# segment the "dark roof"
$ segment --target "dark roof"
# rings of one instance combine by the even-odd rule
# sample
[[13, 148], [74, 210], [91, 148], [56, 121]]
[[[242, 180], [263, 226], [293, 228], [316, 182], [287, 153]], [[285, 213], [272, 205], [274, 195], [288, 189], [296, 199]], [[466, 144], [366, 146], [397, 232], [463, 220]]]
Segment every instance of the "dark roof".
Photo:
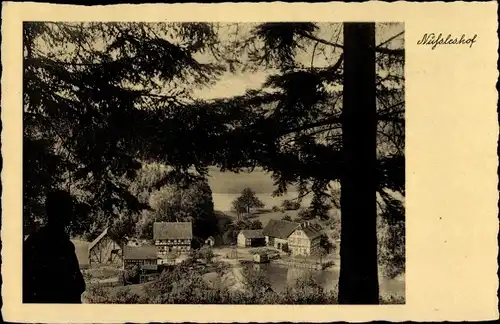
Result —
[[312, 225], [313, 226], [309, 226], [302, 228], [302, 229], [309, 239], [312, 239], [317, 238], [317, 237], [322, 235], [323, 233], [322, 229], [319, 227]]
[[157, 250], [156, 246], [150, 245], [148, 246], [125, 246], [123, 250], [123, 253], [124, 259], [129, 260], [148, 260], [157, 259]]
[[246, 239], [259, 238], [264, 238], [264, 236], [262, 230], [241, 230], [240, 233], [244, 235]]
[[153, 225], [153, 236], [154, 240], [173, 239], [192, 239], [192, 226], [191, 222], [155, 222]]
[[292, 233], [299, 225], [298, 223], [282, 220], [270, 220], [266, 226], [263, 230], [263, 235], [283, 239], [287, 239]]

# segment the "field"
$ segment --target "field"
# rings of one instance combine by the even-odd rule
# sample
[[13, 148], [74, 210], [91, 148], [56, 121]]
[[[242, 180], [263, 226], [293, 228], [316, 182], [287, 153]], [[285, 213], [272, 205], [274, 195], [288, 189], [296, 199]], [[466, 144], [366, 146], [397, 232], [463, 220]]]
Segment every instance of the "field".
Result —
[[[257, 169], [252, 172], [242, 172], [238, 173], [230, 172], [222, 172], [212, 166], [210, 169], [208, 181], [213, 193], [222, 194], [239, 194], [244, 188], [248, 187], [255, 191], [258, 194], [271, 195], [275, 188], [271, 177], [269, 173], [267, 173], [261, 169]], [[295, 188], [290, 188], [290, 191], [296, 191]]]
[[75, 252], [77, 256], [79, 262], [80, 268], [86, 268], [89, 266], [89, 262], [88, 249], [90, 243], [89, 242], [78, 239], [73, 239], [71, 240], [75, 246]]
[[[231, 210], [231, 204], [241, 193], [243, 189], [248, 188], [252, 189], [256, 195], [265, 205], [264, 209], [270, 209], [274, 206], [280, 206], [283, 201], [287, 199], [295, 199], [298, 195], [296, 188], [290, 187], [288, 192], [281, 196], [273, 197], [272, 194], [275, 189], [271, 175], [261, 170], [256, 170], [250, 173], [246, 172], [237, 173], [231, 172], [221, 172], [217, 169], [211, 167], [208, 181], [212, 191], [215, 209], [219, 211], [227, 212]], [[307, 196], [302, 199], [302, 206], [307, 207], [310, 203], [312, 196]], [[275, 213], [268, 216], [271, 218], [280, 218], [284, 215], [279, 215]], [[290, 215], [292, 218], [296, 215]]]
[[[297, 217], [298, 212], [297, 210], [291, 211], [280, 212], [276, 212], [266, 210], [262, 211], [255, 212], [249, 215], [244, 216], [245, 219], [250, 221], [259, 220], [264, 226], [271, 220], [278, 220], [282, 219], [285, 215], [289, 215], [292, 220]], [[235, 212], [229, 211], [225, 211], [224, 214], [230, 217], [234, 220], [236, 220], [237, 216]]]

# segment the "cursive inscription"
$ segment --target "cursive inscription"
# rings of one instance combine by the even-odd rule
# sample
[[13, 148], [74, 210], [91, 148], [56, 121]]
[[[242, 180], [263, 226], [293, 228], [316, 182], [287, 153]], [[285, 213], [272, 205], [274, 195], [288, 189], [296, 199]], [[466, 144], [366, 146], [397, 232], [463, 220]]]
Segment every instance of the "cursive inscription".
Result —
[[421, 39], [417, 41], [417, 45], [430, 45], [433, 51], [437, 46], [442, 45], [468, 45], [471, 49], [473, 45], [477, 40], [477, 34], [471, 37], [469, 37], [464, 34], [460, 36], [453, 36], [452, 34], [448, 34], [445, 36], [441, 33], [437, 34], [433, 33], [425, 33]]

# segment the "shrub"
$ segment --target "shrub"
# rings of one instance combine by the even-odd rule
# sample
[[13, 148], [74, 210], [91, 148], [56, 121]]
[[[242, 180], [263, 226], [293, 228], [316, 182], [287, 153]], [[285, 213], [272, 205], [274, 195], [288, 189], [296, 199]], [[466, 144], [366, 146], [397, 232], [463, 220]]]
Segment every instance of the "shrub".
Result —
[[303, 277], [297, 279], [297, 280], [293, 286], [287, 288], [284, 294], [283, 303], [290, 304], [336, 304], [337, 302], [336, 294], [327, 292], [320, 286], [316, 282], [310, 274]]
[[264, 228], [263, 227], [263, 225], [261, 221], [259, 220], [256, 220], [252, 221], [250, 225], [250, 229], [255, 230]]
[[[223, 284], [212, 286], [207, 284], [203, 278], [203, 271], [194, 269], [188, 272], [189, 267], [181, 265], [162, 272], [158, 279], [153, 282], [144, 285], [144, 294], [138, 295], [125, 288], [114, 289], [96, 285], [90, 286], [86, 297], [89, 303], [104, 303], [127, 304], [141, 303], [160, 304], [170, 303], [183, 304], [333, 304], [337, 302], [336, 293], [327, 292], [317, 284], [311, 275], [300, 278], [283, 292], [273, 292], [270, 281], [262, 272], [257, 269], [244, 267], [242, 272], [246, 289], [242, 291], [233, 291]], [[385, 297], [384, 301], [391, 302], [399, 297], [392, 299]], [[224, 263], [220, 270], [227, 269], [228, 265]]]
[[378, 259], [383, 275], [388, 278], [394, 278], [404, 273], [405, 271], [405, 225], [404, 221], [393, 222], [389, 222], [379, 216], [378, 223], [378, 228], [377, 232], [378, 238]]
[[379, 300], [380, 304], [405, 304], [405, 300], [404, 296], [399, 295], [385, 294], [381, 294]]
[[203, 246], [205, 247], [200, 248], [199, 253], [199, 257], [209, 263], [211, 262], [213, 257], [214, 257], [214, 254], [211, 248], [207, 246]]
[[84, 294], [84, 298], [87, 303], [94, 303], [98, 304], [111, 303], [113, 302], [110, 300], [109, 288], [102, 286], [104, 285], [96, 284], [87, 284], [87, 289], [85, 293]]
[[301, 221], [305, 220], [309, 220], [314, 218], [314, 214], [312, 213], [311, 209], [301, 209], [298, 213], [297, 215]]
[[114, 304], [137, 304], [139, 301], [139, 295], [136, 294], [131, 292], [129, 288], [124, 287], [120, 287], [112, 296], [113, 301], [111, 302]]
[[139, 265], [134, 265], [133, 267], [124, 271], [124, 279], [125, 283], [131, 283], [129, 284], [139, 283], [141, 271], [141, 269]]
[[271, 209], [272, 211], [273, 212], [279, 212], [280, 210], [280, 208], [278, 206], [274, 205], [274, 207], [273, 205]]
[[299, 202], [290, 200], [285, 200], [282, 202], [282, 206], [284, 210], [298, 210], [300, 207], [301, 206]]

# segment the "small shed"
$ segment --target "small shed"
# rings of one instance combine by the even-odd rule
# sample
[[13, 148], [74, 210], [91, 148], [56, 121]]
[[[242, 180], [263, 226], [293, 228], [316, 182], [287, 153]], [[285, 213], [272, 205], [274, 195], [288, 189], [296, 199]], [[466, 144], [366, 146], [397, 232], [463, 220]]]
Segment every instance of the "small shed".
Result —
[[141, 266], [141, 269], [146, 270], [153, 271], [157, 269], [158, 259], [157, 254], [157, 250], [156, 246], [153, 246], [125, 246], [123, 252], [123, 266], [125, 269], [133, 266], [137, 264]]
[[252, 247], [265, 246], [265, 237], [262, 232], [262, 230], [241, 230], [237, 238], [237, 243], [238, 247]]
[[253, 259], [255, 263], [264, 263], [269, 262], [269, 258], [266, 252], [261, 251], [253, 254]]
[[215, 242], [215, 238], [213, 236], [209, 236], [205, 241], [205, 244], [211, 247], [214, 246]]

